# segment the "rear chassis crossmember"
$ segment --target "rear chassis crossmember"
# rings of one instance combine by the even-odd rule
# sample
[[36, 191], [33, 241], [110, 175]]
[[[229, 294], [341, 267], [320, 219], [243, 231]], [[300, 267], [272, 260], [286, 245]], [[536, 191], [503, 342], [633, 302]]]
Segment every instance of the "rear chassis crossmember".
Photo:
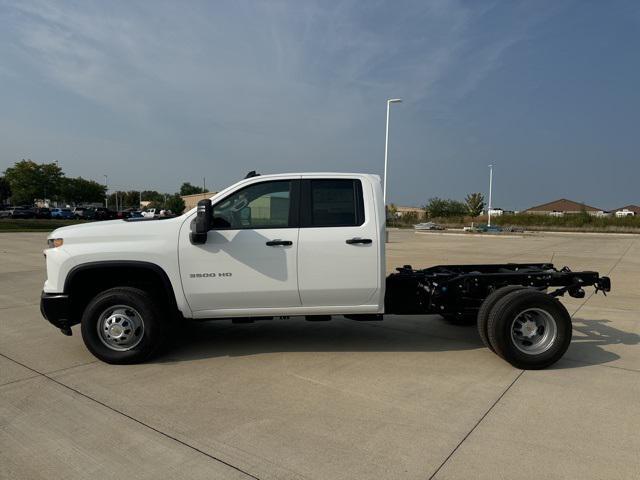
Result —
[[456, 317], [471, 317], [475, 316], [483, 301], [495, 290], [507, 285], [519, 285], [544, 291], [556, 287], [549, 295], [556, 297], [567, 293], [574, 298], [583, 298], [585, 294], [584, 287], [593, 286], [597, 291], [608, 292], [611, 288], [610, 278], [591, 271], [573, 272], [567, 266], [557, 270], [552, 263], [528, 263], [522, 264], [509, 263], [505, 264], [449, 265], [436, 266], [424, 269], [414, 269], [409, 265], [397, 268], [397, 272], [388, 276], [386, 282], [385, 314], [437, 314]]

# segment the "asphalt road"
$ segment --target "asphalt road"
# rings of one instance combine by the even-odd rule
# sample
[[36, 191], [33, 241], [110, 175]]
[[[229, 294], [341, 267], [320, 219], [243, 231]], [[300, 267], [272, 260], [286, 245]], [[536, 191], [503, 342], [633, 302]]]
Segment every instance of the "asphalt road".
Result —
[[384, 322], [354, 322], [339, 317], [330, 322], [307, 322], [298, 318], [235, 326], [226, 321], [197, 325], [175, 332], [177, 347], [148, 365], [112, 366], [97, 362], [83, 347], [77, 326], [71, 339], [63, 336], [40, 317], [38, 302], [44, 276], [44, 233], [0, 233], [0, 477], [15, 479], [206, 479], [360, 479], [395, 478], [409, 479], [640, 478], [640, 237], [578, 234], [495, 237], [392, 232], [388, 252], [388, 269], [408, 263], [418, 267], [438, 264], [552, 260], [557, 264], [609, 274], [614, 285], [611, 294], [564, 301], [574, 319], [574, 340], [563, 361], [545, 371], [517, 371], [483, 347], [473, 327], [451, 326], [437, 316], [388, 317]]

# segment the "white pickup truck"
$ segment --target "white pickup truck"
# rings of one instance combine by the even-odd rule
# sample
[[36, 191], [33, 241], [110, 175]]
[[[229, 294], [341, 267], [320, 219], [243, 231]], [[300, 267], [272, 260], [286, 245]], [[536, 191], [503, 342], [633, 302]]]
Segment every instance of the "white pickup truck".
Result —
[[385, 269], [385, 214], [380, 178], [371, 174], [305, 173], [300, 174], [252, 175], [225, 189], [179, 217], [162, 219], [127, 219], [62, 227], [50, 233], [46, 251], [47, 276], [41, 299], [42, 316], [69, 336], [73, 325], [80, 324], [85, 345], [97, 358], [110, 363], [137, 363], [158, 354], [175, 321], [225, 319], [242, 323], [285, 316], [303, 316], [310, 320], [329, 320], [334, 314], [357, 320], [383, 320], [383, 314], [439, 314], [452, 321], [477, 322], [480, 336], [488, 347], [518, 368], [544, 368], [561, 358], [571, 341], [571, 319], [557, 297], [567, 293], [575, 297], [585, 296], [583, 287], [591, 285], [602, 291], [610, 290], [610, 280], [593, 272], [573, 272], [546, 264], [454, 265], [414, 269], [406, 265], [387, 277]]

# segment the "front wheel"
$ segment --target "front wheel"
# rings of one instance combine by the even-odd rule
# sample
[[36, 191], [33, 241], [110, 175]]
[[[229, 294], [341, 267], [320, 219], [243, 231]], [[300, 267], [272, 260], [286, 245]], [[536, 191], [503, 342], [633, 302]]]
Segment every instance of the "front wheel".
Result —
[[571, 318], [565, 307], [557, 299], [539, 291], [530, 289], [521, 289], [508, 294], [498, 300], [490, 312], [487, 327], [489, 340], [496, 353], [514, 366], [523, 369], [541, 369], [550, 366], [562, 357], [570, 345], [572, 334]]
[[117, 287], [99, 293], [87, 306], [82, 317], [81, 324], [82, 337], [86, 346], [98, 359], [111, 364], [129, 364], [142, 362], [150, 358], [159, 351], [165, 341], [165, 319], [150, 295], [141, 289], [129, 287]]

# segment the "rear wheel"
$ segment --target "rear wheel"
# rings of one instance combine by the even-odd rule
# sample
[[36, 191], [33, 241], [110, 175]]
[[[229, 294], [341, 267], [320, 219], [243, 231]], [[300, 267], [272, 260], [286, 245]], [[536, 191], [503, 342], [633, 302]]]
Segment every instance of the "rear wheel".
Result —
[[550, 366], [562, 357], [570, 345], [572, 333], [571, 319], [566, 309], [557, 299], [539, 291], [530, 289], [522, 289], [510, 293], [501, 298], [490, 311], [487, 328], [489, 340], [496, 353], [517, 368], [526, 369], [541, 369]]
[[142, 362], [150, 358], [159, 351], [165, 340], [166, 321], [156, 303], [148, 293], [140, 289], [129, 287], [116, 287], [100, 293], [86, 307], [81, 322], [82, 337], [86, 347], [99, 359], [110, 364], [128, 364]]
[[477, 327], [479, 335], [484, 345], [492, 351], [495, 351], [489, 340], [487, 332], [487, 326], [490, 312], [498, 301], [506, 295], [515, 291], [526, 288], [520, 285], [508, 285], [497, 289], [487, 296], [480, 308], [477, 315]]

